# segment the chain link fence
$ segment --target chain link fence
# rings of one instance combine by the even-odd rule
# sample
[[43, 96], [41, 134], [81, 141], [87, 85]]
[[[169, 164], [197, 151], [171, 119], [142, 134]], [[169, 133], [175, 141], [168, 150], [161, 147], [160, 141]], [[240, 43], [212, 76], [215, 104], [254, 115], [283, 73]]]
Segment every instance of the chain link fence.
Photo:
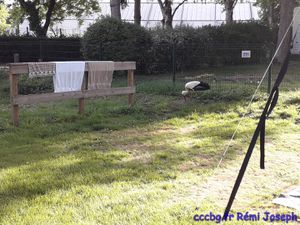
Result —
[[[105, 60], [122, 61], [137, 61], [137, 69], [136, 74], [145, 77], [150, 76], [154, 79], [168, 81], [172, 83], [182, 83], [194, 80], [199, 80], [207, 82], [216, 89], [233, 89], [237, 87], [256, 87], [263, 75], [272, 54], [272, 48], [261, 44], [253, 43], [248, 44], [220, 43], [205, 45], [201, 43], [195, 44], [181, 44], [180, 42], [155, 44], [155, 48], [150, 48], [146, 51], [142, 51], [138, 58], [134, 52], [140, 51], [128, 41], [97, 43], [87, 46], [83, 50], [80, 39], [68, 40], [46, 40], [26, 41], [22, 40], [8, 41], [0, 41], [0, 63], [3, 64], [18, 61], [22, 62], [53, 61]], [[291, 63], [291, 67], [283, 85], [286, 89], [294, 89], [299, 87], [300, 77], [298, 74], [298, 68], [300, 68], [300, 61], [297, 57], [293, 57]], [[266, 90], [270, 89], [280, 66], [274, 65], [271, 70], [267, 72], [262, 87]], [[246, 50], [250, 51], [248, 57], [242, 58], [242, 52]], [[88, 50], [89, 55], [85, 54]]]

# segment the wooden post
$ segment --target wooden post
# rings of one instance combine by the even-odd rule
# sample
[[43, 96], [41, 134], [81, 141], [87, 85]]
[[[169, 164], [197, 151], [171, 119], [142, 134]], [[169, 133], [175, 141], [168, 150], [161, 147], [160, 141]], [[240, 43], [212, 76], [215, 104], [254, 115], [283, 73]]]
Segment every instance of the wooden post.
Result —
[[[78, 113], [80, 114], [84, 114], [85, 104], [85, 99], [83, 98], [79, 98], [79, 108]], [[85, 72], [83, 80], [83, 82], [81, 90], [87, 90], [88, 80], [88, 72]]]
[[20, 62], [20, 57], [19, 53], [14, 53], [16, 54], [13, 54], [14, 61], [15, 63]]
[[80, 114], [84, 114], [84, 109], [85, 103], [84, 98], [80, 98], [79, 101], [79, 109], [78, 113]]
[[[11, 109], [12, 121], [14, 126], [17, 127], [19, 126], [19, 106], [18, 104], [14, 104], [14, 96], [15, 98], [18, 94], [18, 75], [12, 73], [11, 68], [11, 66], [9, 70], [10, 88], [10, 93], [11, 105]], [[14, 56], [14, 63], [18, 63], [20, 60], [20, 58], [19, 53], [16, 53], [12, 56]]]
[[14, 74], [12, 74], [11, 69], [10, 67], [10, 74], [9, 72], [10, 80], [10, 91], [11, 105], [12, 121], [14, 126], [18, 127], [19, 125], [19, 105], [15, 104], [14, 103], [14, 96], [15, 98], [18, 94], [18, 76]]
[[[128, 70], [128, 85], [129, 87], [133, 87], [134, 85], [134, 71], [132, 70]], [[128, 103], [130, 107], [133, 105], [134, 101], [134, 94], [129, 94], [128, 97]]]

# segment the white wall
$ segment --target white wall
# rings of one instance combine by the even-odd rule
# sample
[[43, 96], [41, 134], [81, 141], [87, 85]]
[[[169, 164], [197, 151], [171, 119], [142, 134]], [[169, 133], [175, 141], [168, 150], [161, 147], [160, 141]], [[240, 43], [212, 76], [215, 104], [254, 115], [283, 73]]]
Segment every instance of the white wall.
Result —
[[296, 54], [300, 55], [300, 7], [296, 7], [294, 10], [294, 14], [295, 18], [293, 25], [293, 35], [294, 39], [293, 43], [293, 47], [291, 51], [292, 54]]

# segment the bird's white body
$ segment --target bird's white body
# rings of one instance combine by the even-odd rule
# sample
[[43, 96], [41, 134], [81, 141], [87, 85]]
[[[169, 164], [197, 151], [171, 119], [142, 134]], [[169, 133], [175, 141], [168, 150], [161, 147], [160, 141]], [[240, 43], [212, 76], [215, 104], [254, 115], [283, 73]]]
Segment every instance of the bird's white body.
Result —
[[185, 90], [188, 90], [186, 91], [191, 90], [195, 90], [193, 89], [201, 83], [202, 82], [196, 81], [192, 81], [185, 84]]
[[185, 84], [185, 90], [183, 91], [182, 92], [183, 97], [186, 99], [186, 97], [190, 95], [191, 93], [195, 92], [202, 91], [210, 89], [210, 86], [206, 83], [199, 81], [191, 81]]
[[202, 82], [196, 81], [191, 81], [185, 84], [185, 89], [186, 90], [182, 91], [182, 95], [185, 96], [189, 95], [189, 93], [194, 91], [194, 88], [200, 84]]

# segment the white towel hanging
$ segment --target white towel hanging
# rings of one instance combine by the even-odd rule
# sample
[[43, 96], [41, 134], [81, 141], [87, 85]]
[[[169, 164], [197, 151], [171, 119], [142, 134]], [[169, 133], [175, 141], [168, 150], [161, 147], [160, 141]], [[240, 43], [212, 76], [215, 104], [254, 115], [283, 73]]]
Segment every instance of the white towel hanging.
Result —
[[85, 62], [81, 61], [78, 61], [74, 62], [55, 62], [56, 66], [56, 73], [54, 77], [53, 75], [54, 91], [56, 93], [63, 92], [80, 91], [82, 86], [85, 68]]

